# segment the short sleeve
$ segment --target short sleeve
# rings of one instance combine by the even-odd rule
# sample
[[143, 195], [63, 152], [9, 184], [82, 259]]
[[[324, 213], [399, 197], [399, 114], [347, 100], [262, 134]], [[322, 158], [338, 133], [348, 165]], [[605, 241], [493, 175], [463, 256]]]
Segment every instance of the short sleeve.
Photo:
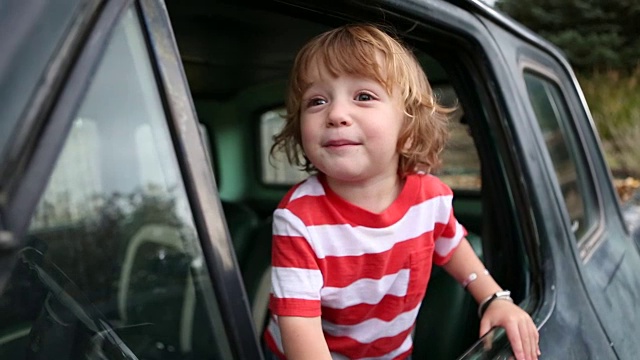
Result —
[[440, 207], [440, 211], [444, 212], [438, 218], [446, 220], [435, 226], [437, 230], [435, 234], [435, 249], [433, 257], [433, 262], [437, 265], [442, 266], [448, 262], [459, 245], [462, 239], [467, 235], [467, 231], [457, 220], [455, 216], [452, 203], [453, 197], [453, 192], [448, 186], [440, 182], [441, 190], [444, 196], [442, 196], [443, 202]]
[[320, 294], [323, 284], [323, 276], [319, 268], [316, 255], [308, 240], [306, 228], [303, 222], [289, 210], [285, 208], [274, 211], [273, 229], [272, 270], [272, 290], [269, 307], [273, 314], [283, 316], [291, 316], [314, 317], [321, 315]]

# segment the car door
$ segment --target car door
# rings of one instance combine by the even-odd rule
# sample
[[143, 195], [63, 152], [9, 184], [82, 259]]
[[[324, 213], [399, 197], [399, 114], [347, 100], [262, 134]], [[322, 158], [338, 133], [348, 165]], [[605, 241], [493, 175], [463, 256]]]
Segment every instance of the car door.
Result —
[[537, 52], [521, 50], [520, 62], [528, 97], [542, 134], [554, 170], [551, 174], [560, 191], [558, 196], [565, 226], [569, 231], [568, 241], [574, 253], [585, 288], [601, 323], [617, 356], [621, 358], [633, 358], [637, 352], [637, 344], [629, 334], [638, 332], [640, 315], [634, 307], [640, 298], [640, 277], [636, 274], [640, 264], [640, 256], [624, 225], [610, 174], [600, 151], [600, 145], [594, 134], [594, 127], [576, 89], [575, 82], [559, 64], [550, 62], [548, 58]]
[[3, 245], [0, 261], [0, 358], [23, 359], [74, 359], [78, 358], [149, 359], [261, 359], [237, 265], [231, 248], [212, 176], [164, 5], [157, 1], [94, 1], [70, 0], [53, 4], [10, 1], [0, 16], [0, 29], [10, 37], [1, 45], [0, 70], [3, 112], [0, 142], [0, 239]]
[[[545, 310], [547, 319], [540, 328], [541, 337], [545, 339], [543, 354], [565, 358], [633, 358], [633, 350], [627, 333], [638, 326], [637, 314], [632, 305], [638, 297], [638, 277], [632, 273], [638, 266], [638, 254], [624, 229], [609, 173], [602, 155], [596, 133], [578, 83], [567, 62], [554, 47], [524, 29], [510, 33], [492, 23], [485, 23], [500, 46], [504, 63], [498, 66], [509, 68], [505, 84], [514, 87], [508, 92], [523, 100], [520, 105], [513, 101], [508, 105], [515, 116], [512, 122], [515, 146], [520, 148], [529, 185], [530, 197], [534, 198], [532, 212], [537, 224], [540, 249], [544, 260], [546, 297], [550, 306]], [[572, 344], [555, 334], [571, 334]]]

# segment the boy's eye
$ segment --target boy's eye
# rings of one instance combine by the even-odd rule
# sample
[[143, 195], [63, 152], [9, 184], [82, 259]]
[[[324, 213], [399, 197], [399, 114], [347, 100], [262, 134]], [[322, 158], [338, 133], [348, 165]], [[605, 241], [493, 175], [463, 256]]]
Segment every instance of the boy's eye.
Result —
[[365, 93], [359, 93], [358, 95], [357, 93], [356, 100], [359, 101], [369, 101], [374, 100], [374, 98], [371, 94]]
[[307, 107], [310, 107], [322, 105], [326, 103], [326, 100], [325, 100], [321, 98], [313, 98], [307, 101]]

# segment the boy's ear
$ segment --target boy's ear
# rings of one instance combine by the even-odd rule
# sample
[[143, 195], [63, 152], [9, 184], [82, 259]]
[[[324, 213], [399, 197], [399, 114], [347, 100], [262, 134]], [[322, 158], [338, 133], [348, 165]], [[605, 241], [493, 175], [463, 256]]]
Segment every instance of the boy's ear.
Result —
[[[411, 119], [408, 114], [405, 113], [405, 121], [402, 129], [399, 136], [398, 143], [398, 149], [404, 152], [408, 150], [412, 147], [415, 136], [416, 135], [413, 129]], [[403, 144], [402, 141], [403, 139], [406, 139]]]
[[413, 136], [410, 136], [405, 142], [403, 146], [403, 150], [407, 150], [410, 149], [413, 143]]

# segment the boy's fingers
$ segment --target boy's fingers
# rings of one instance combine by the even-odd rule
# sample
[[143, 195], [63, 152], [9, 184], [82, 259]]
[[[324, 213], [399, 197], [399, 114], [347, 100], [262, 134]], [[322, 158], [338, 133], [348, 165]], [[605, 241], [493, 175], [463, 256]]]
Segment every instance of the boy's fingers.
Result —
[[[526, 318], [514, 317], [506, 324], [502, 325], [505, 329], [514, 355], [517, 360], [536, 360], [540, 356], [539, 339], [539, 334], [537, 328], [530, 318]], [[480, 325], [480, 336], [486, 336], [483, 340], [484, 348], [486, 350], [490, 349], [492, 344], [492, 334], [487, 334], [491, 329], [491, 322], [487, 320], [481, 320]]]
[[479, 337], [481, 337], [485, 335], [491, 328], [491, 326], [489, 322], [483, 319], [480, 323]]
[[527, 359], [538, 359], [540, 354], [539, 345], [539, 336], [538, 331], [534, 324], [530, 321], [526, 321], [521, 324], [521, 336], [523, 340], [523, 344], [524, 350], [528, 356]]
[[[491, 326], [489, 322], [485, 320], [482, 320], [480, 324], [480, 337], [484, 336], [488, 332], [491, 330]], [[492, 334], [488, 334], [483, 340], [483, 347], [485, 351], [490, 350], [492, 346], [493, 337]]]
[[540, 356], [539, 339], [539, 333], [534, 323], [531, 323], [532, 330], [534, 337], [533, 335], [534, 343], [534, 351], [535, 355], [534, 359], [536, 359]]
[[522, 340], [523, 356], [524, 359], [533, 359], [533, 354], [534, 354], [533, 350], [535, 345], [532, 340], [532, 336], [530, 333], [528, 323], [521, 320], [518, 323], [518, 327], [521, 340]]
[[531, 330], [530, 325], [528, 321], [521, 321], [518, 326], [520, 330], [520, 336], [522, 339], [522, 346], [524, 354], [526, 359], [532, 359], [532, 360], [537, 358], [536, 351], [537, 343], [534, 338], [535, 336]]
[[519, 328], [517, 324], [508, 324], [505, 328], [509, 340], [514, 354], [517, 360], [525, 360], [525, 351], [523, 347], [522, 337]]

